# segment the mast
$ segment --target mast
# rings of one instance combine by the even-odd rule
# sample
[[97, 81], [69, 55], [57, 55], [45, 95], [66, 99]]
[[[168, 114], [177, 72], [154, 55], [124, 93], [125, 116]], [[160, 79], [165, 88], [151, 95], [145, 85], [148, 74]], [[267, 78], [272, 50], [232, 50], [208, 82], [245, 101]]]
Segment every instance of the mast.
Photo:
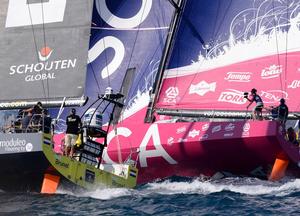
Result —
[[183, 11], [184, 3], [187, 1], [183, 0], [178, 0], [176, 3], [175, 0], [168, 0], [172, 5], [175, 9], [175, 11], [172, 22], [164, 49], [162, 58], [160, 62], [159, 69], [152, 90], [150, 94], [150, 99], [144, 121], [146, 123], [150, 123], [154, 120], [153, 119], [154, 106], [156, 102], [158, 97], [157, 93], [159, 92], [163, 78], [163, 73], [166, 67], [167, 62], [170, 55], [171, 47], [175, 37], [179, 22], [180, 22]]

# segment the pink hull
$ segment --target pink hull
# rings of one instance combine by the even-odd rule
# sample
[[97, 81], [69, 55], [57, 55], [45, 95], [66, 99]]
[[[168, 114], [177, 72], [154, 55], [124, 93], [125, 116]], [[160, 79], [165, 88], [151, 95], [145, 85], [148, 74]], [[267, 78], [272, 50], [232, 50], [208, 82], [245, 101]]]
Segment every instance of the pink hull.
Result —
[[[117, 126], [117, 137], [114, 131], [110, 132], [108, 136], [108, 147], [107, 154], [104, 154], [103, 158], [106, 163], [116, 163], [127, 160], [131, 153], [131, 159], [137, 161], [139, 172], [138, 183], [144, 183], [152, 181], [159, 178], [164, 178], [172, 176], [187, 176], [196, 177], [202, 174], [207, 176], [211, 176], [218, 172], [229, 172], [236, 175], [241, 175], [254, 176], [266, 178], [274, 163], [277, 155], [283, 151], [287, 153], [294, 162], [298, 162], [300, 159], [298, 148], [293, 146], [285, 141], [280, 131], [280, 126], [274, 121], [251, 121], [229, 122], [200, 122], [160, 123], [146, 124], [141, 121], [146, 109], [143, 109], [125, 120]], [[61, 139], [62, 135], [56, 135], [56, 144]], [[118, 149], [121, 149], [121, 154], [118, 154]]]
[[[122, 123], [123, 127], [129, 129], [131, 134], [127, 137], [121, 135], [111, 140], [108, 150], [108, 157], [114, 161], [118, 161], [117, 146], [117, 141], [119, 142], [122, 150], [122, 159], [126, 159], [129, 155], [130, 149], [134, 152], [139, 149], [139, 156], [138, 160], [139, 170], [139, 183], [148, 182], [158, 178], [163, 178], [174, 175], [183, 176], [198, 176], [202, 174], [210, 176], [220, 171], [226, 171], [234, 174], [266, 177], [266, 171], [270, 171], [270, 165], [273, 165], [277, 155], [282, 151], [282, 145], [286, 144], [279, 132], [279, 127], [277, 123], [273, 121], [245, 121], [232, 123], [228, 122], [221, 122], [167, 123], [143, 124], [130, 120]], [[295, 161], [299, 160], [298, 150], [293, 149], [289, 153], [293, 152]], [[133, 154], [132, 159], [136, 160], [137, 154]]]
[[[209, 176], [213, 175], [217, 172], [224, 171], [239, 175], [249, 175], [253, 176], [266, 177], [278, 154], [285, 150], [294, 162], [298, 162], [300, 158], [298, 149], [285, 141], [279, 130], [279, 125], [273, 121], [254, 121], [228, 122], [216, 122], [160, 123], [146, 124], [140, 121], [146, 110], [144, 109], [120, 123], [117, 127], [117, 137], [114, 132], [110, 132], [108, 136], [108, 151], [103, 158], [106, 163], [115, 163], [126, 160], [131, 152], [131, 159], [138, 161], [139, 175], [138, 182], [143, 183], [175, 175], [180, 176], [198, 176], [202, 174]], [[118, 156], [118, 149], [121, 149], [121, 155]]]

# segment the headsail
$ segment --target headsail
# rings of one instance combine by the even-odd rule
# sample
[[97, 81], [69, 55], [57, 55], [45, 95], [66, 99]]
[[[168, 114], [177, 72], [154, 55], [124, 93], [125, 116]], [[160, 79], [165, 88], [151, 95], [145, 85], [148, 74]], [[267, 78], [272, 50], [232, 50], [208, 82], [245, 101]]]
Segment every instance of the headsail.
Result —
[[260, 0], [232, 1], [186, 0], [184, 11], [177, 33], [169, 63], [166, 70], [157, 103], [156, 108], [173, 112], [179, 110], [185, 110], [190, 114], [196, 110], [205, 112], [210, 111], [235, 111], [239, 112], [246, 111], [247, 102], [244, 98], [244, 92], [248, 92], [253, 88], [257, 89], [266, 106], [273, 105], [278, 105], [281, 98], [285, 98], [291, 112], [300, 112], [300, 103], [295, 99], [299, 93], [300, 85], [299, 75], [300, 65], [298, 60], [300, 56], [300, 43], [299, 39], [300, 33], [299, 25], [300, 19], [300, 0], [278, 0], [268, 1]]
[[18, 108], [30, 105], [30, 102], [39, 100], [44, 101], [53, 106], [58, 105], [63, 98], [72, 98], [71, 106], [83, 101], [79, 99], [84, 95], [88, 46], [90, 33], [91, 17], [93, 4], [93, 0], [50, 0], [46, 1], [24, 0], [10, 0], [1, 3], [0, 16], [0, 68], [1, 72], [0, 77], [1, 82], [0, 89], [0, 108], [4, 109], [9, 108]]
[[[86, 94], [90, 98], [97, 98], [98, 94], [104, 94], [106, 87], [111, 87], [114, 92], [120, 92], [121, 88], [126, 72], [130, 68], [136, 68], [135, 77], [131, 80], [132, 84], [128, 90], [129, 92], [125, 102], [125, 106], [130, 106], [137, 105], [137, 97], [144, 93], [148, 95], [148, 92], [154, 81], [171, 21], [174, 8], [168, 0], [157, 0], [129, 1], [125, 0], [119, 1], [113, 1], [95, 0], [93, 15], [92, 33], [90, 42], [89, 59]], [[141, 102], [146, 103], [140, 107], [147, 105], [148, 101]]]

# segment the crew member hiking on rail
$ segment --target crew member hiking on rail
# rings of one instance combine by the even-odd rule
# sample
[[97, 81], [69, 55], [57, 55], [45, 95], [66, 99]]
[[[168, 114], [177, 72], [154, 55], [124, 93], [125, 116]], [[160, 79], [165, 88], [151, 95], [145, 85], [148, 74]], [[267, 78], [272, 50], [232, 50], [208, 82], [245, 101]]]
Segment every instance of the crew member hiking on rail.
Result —
[[262, 120], [262, 110], [264, 106], [261, 98], [257, 93], [257, 91], [254, 87], [251, 91], [251, 94], [249, 99], [247, 95], [244, 97], [250, 102], [248, 106], [247, 105], [247, 110], [250, 107], [253, 102], [256, 102], [256, 106], [254, 107], [252, 112], [252, 116], [254, 120]]
[[82, 124], [80, 117], [77, 114], [76, 116], [76, 111], [73, 107], [69, 116], [67, 116], [66, 121], [67, 128], [65, 138], [65, 146], [64, 153], [67, 157], [68, 156], [72, 157], [74, 152], [74, 148], [75, 144], [80, 132]]

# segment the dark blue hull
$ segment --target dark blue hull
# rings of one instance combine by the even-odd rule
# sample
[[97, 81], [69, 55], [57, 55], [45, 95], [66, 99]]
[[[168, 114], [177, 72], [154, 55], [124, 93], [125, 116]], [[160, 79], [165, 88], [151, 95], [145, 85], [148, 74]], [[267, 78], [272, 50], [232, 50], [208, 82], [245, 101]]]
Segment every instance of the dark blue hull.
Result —
[[40, 192], [42, 184], [45, 171], [49, 168], [49, 163], [46, 159], [42, 151], [36, 152], [31, 152], [8, 154], [0, 154], [0, 174], [1, 178], [0, 179], [0, 189], [6, 191], [21, 191]]

